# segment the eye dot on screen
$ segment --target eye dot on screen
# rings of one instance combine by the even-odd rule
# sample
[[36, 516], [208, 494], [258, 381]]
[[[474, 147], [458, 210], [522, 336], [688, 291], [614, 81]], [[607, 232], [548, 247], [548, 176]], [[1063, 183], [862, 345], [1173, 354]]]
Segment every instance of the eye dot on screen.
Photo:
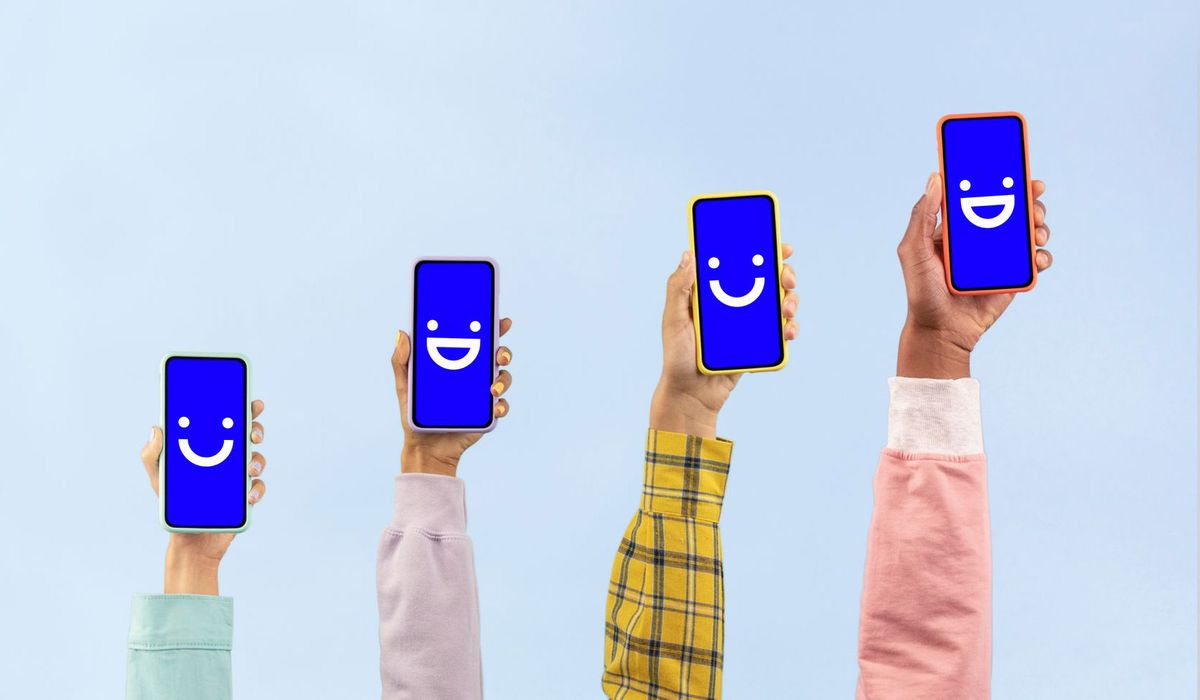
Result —
[[707, 262], [708, 266], [712, 269], [717, 269], [721, 261], [716, 257], [710, 257]]
[[186, 416], [181, 416], [178, 420], [178, 425], [182, 428], [187, 428], [190, 424], [190, 419]]
[[233, 427], [233, 421], [231, 417], [227, 417], [222, 420], [222, 424], [224, 428], [229, 429]]
[[437, 320], [431, 319], [426, 323], [428, 331], [436, 331], [438, 327]]
[[477, 332], [480, 330], [481, 326], [480, 322], [476, 321], [472, 321], [470, 324], [470, 328], [472, 332]]

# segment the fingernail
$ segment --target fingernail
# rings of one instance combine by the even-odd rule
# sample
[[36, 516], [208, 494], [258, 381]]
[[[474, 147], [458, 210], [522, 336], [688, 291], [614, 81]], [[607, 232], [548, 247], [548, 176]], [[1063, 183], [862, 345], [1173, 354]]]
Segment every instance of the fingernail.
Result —
[[260, 492], [256, 489], [251, 491], [250, 496], [250, 500], [253, 504], [258, 501], [260, 497]]
[[511, 353], [507, 351], [502, 351], [501, 355], [503, 362], [507, 362], [511, 361]]
[[925, 196], [933, 196], [937, 191], [938, 173], [935, 172], [930, 174], [925, 187]]
[[395, 342], [395, 345], [398, 346], [402, 336], [402, 331], [397, 331]]
[[507, 409], [504, 404], [497, 404], [497, 411], [500, 416], [507, 414]]
[[153, 426], [151, 428], [150, 436], [148, 440], [149, 442], [153, 442], [155, 438], [155, 430]]
[[492, 392], [497, 395], [504, 391], [504, 384], [501, 382], [497, 382], [492, 385]]
[[263, 437], [263, 433], [260, 429], [256, 429], [252, 431], [252, 437], [260, 441]]
[[254, 476], [258, 476], [262, 470], [261, 465], [257, 462], [252, 462], [251, 469], [251, 474]]

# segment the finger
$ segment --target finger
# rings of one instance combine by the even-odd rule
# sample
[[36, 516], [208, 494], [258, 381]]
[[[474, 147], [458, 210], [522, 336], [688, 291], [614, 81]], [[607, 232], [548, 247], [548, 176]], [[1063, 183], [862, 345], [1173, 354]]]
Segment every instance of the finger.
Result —
[[785, 296], [783, 304], [783, 317], [786, 319], [790, 319], [794, 318], [798, 305], [798, 295], [793, 291], [789, 291]]
[[265, 408], [264, 402], [260, 400], [254, 400], [251, 405], [252, 413], [252, 418], [258, 418], [263, 412]]
[[503, 395], [512, 384], [512, 375], [506, 370], [502, 370], [499, 374], [496, 381], [492, 384], [491, 391], [492, 395], [498, 397]]
[[1053, 263], [1053, 257], [1049, 250], [1038, 250], [1035, 257], [1038, 270], [1040, 272], [1047, 270]]
[[1035, 243], [1040, 247], [1047, 245], [1050, 235], [1050, 228], [1044, 224], [1039, 226], [1035, 230]]
[[261, 501], [265, 495], [266, 490], [266, 486], [264, 481], [260, 479], [254, 479], [251, 484], [251, 487], [249, 495], [249, 503], [253, 505]]
[[796, 285], [796, 275], [794, 269], [789, 265], [784, 265], [782, 270], [781, 279], [782, 285], [784, 289], [794, 289]]
[[690, 315], [691, 297], [694, 280], [694, 257], [690, 250], [684, 252], [677, 269], [668, 277], [666, 301], [664, 309], [664, 326], [669, 325], [677, 326], [690, 322]]
[[790, 258], [794, 251], [793, 245], [786, 243], [782, 244], [782, 245], [782, 258], [786, 260], [786, 259]]
[[409, 359], [411, 352], [411, 344], [408, 334], [402, 331], [397, 332], [395, 347], [391, 358], [391, 362], [394, 372], [396, 385], [398, 390], [406, 390], [407, 380], [407, 368]]
[[251, 475], [256, 477], [261, 475], [265, 469], [266, 463], [265, 457], [260, 452], [252, 452], [252, 456], [250, 462], [249, 471]]
[[1040, 226], [1044, 224], [1046, 213], [1046, 207], [1042, 202], [1035, 200], [1034, 205], [1034, 220], [1035, 226]]
[[794, 319], [790, 319], [785, 323], [784, 334], [785, 339], [789, 341], [794, 340], [798, 337], [798, 324]]
[[263, 426], [257, 421], [252, 421], [251, 440], [252, 443], [257, 444], [262, 443], [265, 435]]
[[496, 402], [494, 410], [494, 414], [497, 419], [505, 416], [509, 413], [510, 407], [508, 401], [505, 399], [501, 399]]
[[157, 493], [158, 487], [158, 463], [163, 443], [161, 430], [155, 425], [152, 429], [149, 440], [145, 444], [141, 451], [140, 456], [142, 462], [145, 470], [151, 482], [152, 487]]
[[505, 335], [512, 326], [512, 322], [511, 318], [501, 318], [500, 324], [499, 335], [501, 336]]
[[1046, 185], [1043, 181], [1037, 180], [1033, 180], [1031, 184], [1032, 184], [1032, 192], [1035, 199], [1039, 197], [1046, 192]]
[[937, 214], [941, 206], [942, 194], [941, 175], [935, 172], [930, 175], [923, 194], [913, 207], [909, 223], [899, 248], [901, 255], [905, 255], [906, 251], [928, 253], [934, 251], [932, 238], [937, 224]]
[[512, 357], [511, 350], [505, 346], [501, 346], [497, 352], [496, 360], [498, 365], [505, 366], [511, 363]]

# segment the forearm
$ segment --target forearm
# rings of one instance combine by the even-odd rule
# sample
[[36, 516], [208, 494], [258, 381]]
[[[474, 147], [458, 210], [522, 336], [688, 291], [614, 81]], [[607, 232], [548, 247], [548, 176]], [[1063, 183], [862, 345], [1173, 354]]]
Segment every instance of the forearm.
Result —
[[957, 379], [971, 377], [970, 356], [972, 348], [967, 341], [948, 331], [923, 327], [908, 318], [901, 333], [898, 349], [896, 376], [901, 377], [939, 379]]
[[990, 696], [991, 572], [986, 476], [979, 417], [978, 384], [973, 380], [946, 381], [893, 378], [888, 446], [882, 454], [875, 479], [875, 508], [870, 528], [859, 637], [859, 698], [978, 699]]
[[465, 493], [462, 481], [451, 477], [425, 473], [406, 473], [396, 478], [395, 515], [382, 536], [377, 559], [377, 586], [380, 621], [381, 673], [384, 700], [422, 700], [428, 698], [480, 699], [482, 692], [477, 590], [472, 545], [466, 533]]
[[629, 523], [613, 563], [607, 599], [605, 622], [605, 667], [601, 684], [607, 696], [632, 699], [661, 697], [720, 698], [723, 653], [723, 574], [718, 524], [732, 448], [727, 441], [651, 429], [648, 435], [641, 507]]
[[167, 550], [164, 572], [164, 594], [191, 594], [215, 596], [219, 595], [218, 576], [220, 559], [215, 559], [190, 551], [186, 548], [177, 546], [172, 541]]
[[651, 429], [695, 436], [706, 439], [715, 439], [718, 410], [706, 405], [701, 401], [684, 393], [673, 390], [661, 379], [652, 396], [649, 425]]

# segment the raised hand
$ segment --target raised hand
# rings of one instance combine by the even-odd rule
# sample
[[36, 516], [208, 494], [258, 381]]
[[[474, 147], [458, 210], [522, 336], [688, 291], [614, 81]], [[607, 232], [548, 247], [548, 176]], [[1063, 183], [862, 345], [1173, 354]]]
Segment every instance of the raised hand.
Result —
[[[483, 433], [455, 432], [446, 433], [418, 432], [412, 431], [407, 414], [408, 366], [411, 356], [411, 341], [408, 334], [400, 330], [391, 360], [394, 373], [396, 393], [400, 408], [404, 433], [404, 445], [401, 457], [401, 472], [406, 473], [432, 473], [455, 477], [458, 464], [462, 454], [482, 437]], [[497, 397], [502, 397], [511, 385], [513, 376], [506, 370], [500, 370], [491, 388], [492, 394]], [[508, 347], [502, 346], [496, 350], [496, 363], [500, 366], [508, 366], [512, 360], [512, 352]], [[495, 415], [498, 419], [508, 415], [509, 405], [506, 399], [500, 398], [495, 405]], [[500, 336], [505, 335], [512, 326], [511, 318], [503, 318], [500, 322]]]
[[[942, 200], [941, 174], [935, 173], [929, 176], [924, 194], [914, 206], [908, 227], [897, 249], [905, 281], [908, 303], [908, 315], [901, 335], [897, 371], [898, 376], [934, 378], [957, 378], [970, 376], [970, 354], [981, 337], [1001, 316], [1016, 296], [1012, 293], [962, 296], [951, 294], [946, 284], [943, 253], [942, 224], [937, 222]], [[1039, 199], [1046, 190], [1045, 183], [1034, 179], [1032, 186], [1035, 199], [1033, 208], [1036, 246], [1035, 260], [1039, 272], [1047, 270], [1054, 261], [1050, 251], [1043, 248], [1048, 242], [1051, 230], [1045, 225], [1046, 207]]]
[[[716, 416], [740, 378], [740, 374], [704, 375], [697, 368], [692, 306], [695, 278], [693, 253], [686, 250], [678, 267], [668, 278], [662, 325], [663, 361], [662, 373], [652, 399], [650, 423], [651, 428], [695, 435], [708, 438], [716, 437]], [[785, 322], [784, 335], [787, 341], [795, 340], [799, 328], [794, 318], [798, 304], [795, 271], [787, 264], [782, 267], [781, 284], [786, 293], [782, 306]], [[783, 259], [789, 258], [793, 252], [792, 246], [785, 243], [782, 247]]]

